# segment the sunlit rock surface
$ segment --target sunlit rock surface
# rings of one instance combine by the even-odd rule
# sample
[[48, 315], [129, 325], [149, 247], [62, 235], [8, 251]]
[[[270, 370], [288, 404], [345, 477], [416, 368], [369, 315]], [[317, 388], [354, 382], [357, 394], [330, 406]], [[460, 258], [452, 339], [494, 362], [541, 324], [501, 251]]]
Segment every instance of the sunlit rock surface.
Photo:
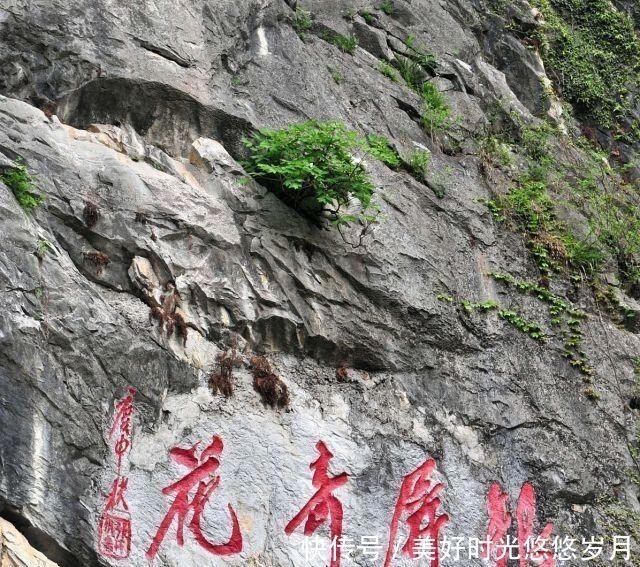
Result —
[[[535, 535], [550, 521], [554, 535], [579, 539], [625, 533], [611, 518], [611, 501], [631, 515], [639, 504], [627, 471], [636, 466], [628, 448], [634, 426], [629, 402], [634, 386], [633, 358], [640, 352], [638, 337], [596, 313], [588, 291], [573, 293], [571, 303], [587, 312], [584, 347], [595, 369], [593, 386], [602, 397], [594, 402], [583, 396], [583, 378], [565, 359], [557, 339], [542, 346], [491, 313], [467, 315], [440, 296], [513, 305], [552, 333], [540, 302], [496, 283], [487, 273], [505, 272], [524, 280], [534, 277], [523, 238], [495, 223], [484, 202], [505, 179], [488, 179], [466, 141], [483, 133], [496, 107], [530, 121], [556, 111], [541, 85], [542, 63], [510, 35], [490, 35], [481, 5], [467, 1], [396, 0], [392, 16], [376, 11], [376, 26], [342, 14], [365, 3], [301, 1], [314, 15], [314, 27], [302, 42], [291, 25], [293, 2], [260, 0], [130, 3], [14, 0], [0, 9], [0, 166], [21, 157], [47, 201], [31, 215], [24, 214], [8, 187], [0, 182], [0, 515], [24, 519], [29, 540], [62, 566], [148, 565], [147, 554], [176, 495], [161, 492], [191, 470], [170, 455], [170, 449], [194, 447], [190, 458], [205, 463], [203, 452], [218, 435], [219, 484], [206, 502], [201, 526], [206, 541], [222, 545], [231, 539], [234, 511], [242, 537], [241, 552], [218, 556], [197, 539], [188, 509], [183, 546], [177, 545], [175, 517], [152, 560], [162, 566], [233, 565], [278, 566], [327, 565], [327, 555], [305, 559], [303, 527], [287, 536], [285, 528], [314, 494], [310, 464], [318, 458], [319, 440], [332, 452], [328, 476], [346, 472], [349, 481], [334, 492], [343, 509], [343, 534], [359, 544], [363, 536], [378, 536], [380, 558], [343, 550], [342, 565], [382, 565], [404, 477], [433, 458], [432, 484], [443, 483], [436, 516], [449, 515], [441, 536], [484, 539], [489, 521], [488, 492], [494, 482], [504, 490], [513, 520], [509, 534], [517, 535], [517, 502], [529, 482], [537, 495]], [[314, 227], [258, 184], [242, 182], [242, 138], [260, 127], [277, 127], [307, 119], [337, 119], [362, 132], [386, 135], [401, 154], [427, 147], [432, 158], [426, 183], [372, 159], [367, 162], [383, 217], [362, 248], [350, 245], [358, 235]], [[420, 98], [405, 86], [385, 79], [377, 69], [379, 59], [397, 57], [408, 34], [437, 55], [441, 88], [458, 119], [446, 138], [434, 141], [419, 125]], [[291, 396], [287, 409], [266, 406], [254, 389], [250, 357], [263, 352]], [[233, 371], [234, 396], [214, 395], [208, 384], [220, 354], [236, 344], [239, 360]], [[150, 314], [175, 289], [173, 309], [187, 325], [186, 335], [168, 334]], [[134, 387], [126, 452], [118, 466], [118, 407]], [[327, 30], [359, 38], [353, 57], [320, 38]], [[108, 503], [117, 480], [127, 483], [115, 508]], [[36, 556], [6, 565], [51, 565]], [[392, 565], [417, 564], [399, 553]], [[482, 558], [465, 558], [463, 565], [483, 565]], [[326, 524], [316, 533], [329, 540]]]

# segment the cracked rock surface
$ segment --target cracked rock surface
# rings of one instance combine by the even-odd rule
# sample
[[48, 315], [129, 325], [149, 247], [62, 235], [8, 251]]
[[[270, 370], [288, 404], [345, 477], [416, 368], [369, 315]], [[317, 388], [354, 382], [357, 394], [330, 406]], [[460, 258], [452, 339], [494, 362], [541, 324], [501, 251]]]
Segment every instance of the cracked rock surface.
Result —
[[[277, 0], [150, 0], [144, 3], [8, 0], [0, 10], [0, 167], [22, 158], [46, 202], [31, 215], [24, 213], [7, 185], [0, 183], [0, 515], [23, 523], [30, 542], [61, 566], [147, 565], [146, 553], [171, 500], [160, 492], [186, 472], [168, 458], [170, 448], [223, 438], [219, 485], [204, 515], [207, 537], [218, 542], [230, 537], [229, 503], [234, 507], [243, 535], [243, 552], [223, 558], [207, 552], [185, 527], [185, 546], [178, 546], [170, 530], [153, 564], [165, 566], [226, 565], [282, 566], [326, 565], [326, 558], [304, 559], [301, 532], [288, 538], [283, 528], [312, 495], [310, 465], [321, 438], [334, 455], [330, 471], [349, 473], [349, 486], [340, 489], [346, 536], [378, 535], [384, 546], [402, 478], [430, 456], [439, 463], [433, 478], [444, 483], [441, 511], [449, 514], [448, 535], [483, 538], [487, 527], [486, 494], [491, 483], [500, 482], [515, 505], [523, 482], [534, 483], [540, 524], [554, 523], [554, 535], [583, 537], [611, 534], [610, 499], [619, 499], [631, 515], [640, 509], [628, 472], [635, 465], [629, 446], [634, 420], [630, 407], [639, 337], [597, 313], [589, 293], [575, 293], [570, 301], [589, 315], [582, 328], [600, 400], [583, 397], [583, 378], [564, 358], [558, 340], [540, 345], [492, 313], [470, 315], [438, 296], [514, 304], [527, 317], [540, 320], [541, 303], [493, 280], [489, 272], [506, 272], [524, 281], [533, 277], [524, 239], [496, 224], [483, 202], [491, 197], [490, 183], [466, 141], [486, 128], [494, 105], [530, 121], [556, 111], [541, 89], [542, 61], [510, 36], [491, 37], [479, 1], [396, 0], [392, 16], [377, 11], [374, 24], [342, 14], [366, 6], [361, 2], [312, 0], [300, 3], [315, 16], [304, 42], [293, 29], [291, 3]], [[353, 247], [335, 231], [313, 226], [259, 184], [244, 181], [242, 138], [261, 127], [280, 127], [305, 119], [340, 120], [363, 134], [386, 135], [400, 154], [427, 147], [432, 157], [426, 182], [372, 160], [366, 162], [384, 218], [363, 247]], [[116, 471], [108, 435], [116, 402], [135, 387], [132, 444], [126, 463], [127, 497], [132, 526], [131, 553], [123, 563], [97, 552], [98, 522]], [[409, 33], [437, 55], [440, 87], [458, 120], [445, 140], [435, 141], [419, 125], [420, 98], [407, 87], [382, 77], [378, 60], [399, 57]], [[250, 356], [264, 352], [291, 395], [289, 408], [270, 408], [253, 389]], [[234, 396], [214, 395], [207, 383], [222, 353], [234, 343], [242, 360], [233, 371]], [[360, 40], [354, 55], [345, 54], [321, 38], [327, 30]], [[153, 315], [171, 294], [170, 322]], [[362, 567], [376, 563], [356, 553], [347, 560]], [[42, 558], [7, 565], [49, 565]], [[167, 332], [177, 316], [187, 327]], [[414, 565], [405, 556], [393, 565]]]

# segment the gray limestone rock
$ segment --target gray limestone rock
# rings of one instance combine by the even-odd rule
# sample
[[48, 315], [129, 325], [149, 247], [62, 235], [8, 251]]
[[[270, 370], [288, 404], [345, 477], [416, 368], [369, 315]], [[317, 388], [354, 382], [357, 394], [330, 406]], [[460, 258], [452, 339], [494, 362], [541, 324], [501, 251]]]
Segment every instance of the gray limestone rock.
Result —
[[[403, 478], [432, 457], [437, 464], [430, 478], [443, 486], [437, 515], [447, 513], [446, 537], [483, 538], [488, 524], [487, 492], [495, 481], [509, 494], [512, 514], [524, 483], [535, 486], [539, 524], [554, 523], [554, 535], [579, 538], [611, 534], [611, 506], [623, 506], [629, 519], [640, 507], [627, 471], [637, 465], [629, 449], [634, 433], [634, 365], [640, 346], [637, 335], [599, 315], [590, 292], [565, 284], [553, 290], [590, 315], [582, 326], [599, 400], [586, 399], [584, 377], [563, 357], [563, 343], [538, 300], [492, 280], [489, 271], [506, 272], [521, 280], [535, 279], [523, 239], [494, 222], [484, 203], [502, 188], [488, 184], [476, 157], [465, 149], [485, 133], [497, 108], [504, 120], [526, 120], [546, 112], [540, 62], [503, 29], [481, 36], [489, 18], [475, 1], [395, 0], [391, 14], [377, 13], [378, 29], [347, 16], [365, 3], [312, 1], [296, 3], [314, 14], [314, 27], [302, 40], [290, 24], [295, 3], [276, 0], [121, 3], [11, 0], [0, 12], [0, 135], [0, 167], [21, 158], [46, 202], [26, 215], [5, 183], [0, 183], [0, 514], [20, 526], [30, 542], [62, 567], [148, 564], [147, 554], [174, 497], [161, 491], [188, 473], [187, 464], [216, 455], [220, 481], [201, 518], [204, 537], [215, 544], [229, 541], [235, 514], [243, 541], [241, 552], [224, 557], [206, 550], [188, 518], [183, 546], [177, 545], [175, 519], [154, 557], [154, 566], [251, 565], [287, 567], [326, 564], [326, 556], [305, 560], [302, 528], [287, 536], [284, 528], [314, 493], [310, 468], [322, 440], [333, 454], [329, 473], [348, 473], [348, 483], [336, 491], [344, 509], [344, 535], [359, 543], [362, 536], [378, 536], [384, 554]], [[309, 120], [340, 120], [362, 134], [386, 135], [405, 159], [418, 147], [430, 153], [429, 175], [423, 184], [405, 168], [392, 169], [373, 159], [365, 160], [383, 217], [360, 248], [351, 245], [358, 234], [314, 226], [256, 182], [243, 180], [244, 138], [256, 130]], [[405, 85], [382, 78], [377, 61], [405, 52], [409, 36], [438, 59], [436, 84], [453, 110], [452, 132], [445, 144], [420, 126], [420, 97]], [[551, 340], [543, 346], [492, 312], [468, 314], [459, 303], [494, 301], [540, 323]], [[134, 388], [129, 449], [119, 468], [110, 429], [130, 389]], [[323, 39], [322, 29], [357, 38], [361, 46], [350, 56]], [[289, 405], [281, 409], [263, 402], [265, 379], [288, 391]], [[112, 548], [104, 535], [119, 524], [131, 526], [130, 549]], [[107, 499], [116, 478], [127, 478], [126, 510], [109, 508]], [[233, 396], [214, 393], [209, 385], [219, 379], [227, 359]], [[343, 564], [378, 565], [356, 548], [344, 552]], [[267, 356], [273, 370], [256, 376], [256, 354]], [[85, 222], [87, 202], [100, 213], [94, 223]], [[392, 565], [415, 565], [408, 557], [398, 557]], [[464, 565], [483, 565], [481, 558], [466, 558]]]

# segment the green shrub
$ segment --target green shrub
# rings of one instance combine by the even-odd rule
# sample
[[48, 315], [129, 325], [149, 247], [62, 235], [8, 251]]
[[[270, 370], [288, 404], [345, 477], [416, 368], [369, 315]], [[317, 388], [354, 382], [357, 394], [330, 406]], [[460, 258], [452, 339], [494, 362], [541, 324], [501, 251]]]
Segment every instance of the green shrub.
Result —
[[398, 82], [398, 74], [396, 70], [390, 65], [384, 61], [380, 61], [377, 66], [377, 70], [382, 74], [393, 82]]
[[448, 123], [450, 114], [450, 109], [444, 96], [437, 89], [433, 83], [425, 82], [422, 87], [422, 99], [423, 103], [422, 112], [422, 123], [424, 128], [432, 135], [445, 129]]
[[393, 14], [394, 10], [394, 5], [392, 0], [383, 0], [379, 6], [378, 8], [387, 15], [389, 15]]
[[399, 57], [396, 64], [399, 73], [409, 87], [417, 92], [420, 92], [421, 87], [426, 78], [426, 73], [416, 61], [405, 57]]
[[494, 135], [489, 135], [481, 141], [480, 146], [481, 152], [487, 157], [503, 167], [509, 167], [513, 165], [513, 159], [511, 153], [511, 148], [510, 144], [502, 140], [498, 137]]
[[416, 61], [427, 73], [434, 73], [437, 66], [437, 62], [435, 54], [424, 50], [421, 48], [416, 46], [415, 41], [415, 36], [409, 34], [404, 42], [410, 53], [410, 57]]
[[35, 191], [35, 184], [28, 172], [24, 163], [20, 161], [16, 161], [13, 167], [8, 168], [0, 173], [0, 179], [10, 188], [21, 207], [25, 212], [29, 213], [44, 202], [44, 197]]
[[591, 273], [600, 265], [604, 257], [602, 244], [595, 236], [585, 239], [578, 238], [556, 215], [554, 200], [548, 192], [547, 182], [534, 173], [538, 170], [534, 168], [521, 176], [508, 195], [496, 201], [491, 201], [489, 206], [491, 211], [498, 220], [511, 219], [527, 235], [530, 251], [540, 270], [544, 273], [559, 269], [562, 264]]
[[554, 203], [547, 191], [547, 186], [545, 182], [533, 180], [525, 176], [521, 180], [517, 186], [513, 188], [504, 200], [508, 208], [511, 213], [528, 232], [536, 232], [546, 228], [555, 220]]
[[541, 162], [545, 163], [551, 159], [551, 139], [554, 133], [554, 129], [548, 122], [542, 122], [534, 126], [522, 126], [520, 136], [524, 153], [529, 159], [539, 163]]
[[295, 30], [303, 40], [305, 33], [309, 31], [312, 27], [312, 20], [310, 12], [298, 7], [295, 12], [293, 22], [293, 26]]
[[54, 251], [54, 249], [51, 243], [45, 239], [39, 238], [37, 242], [37, 246], [36, 249], [35, 254], [41, 261], [45, 257], [47, 253], [50, 253]]
[[391, 146], [389, 140], [385, 137], [372, 134], [366, 135], [367, 150], [372, 156], [381, 161], [390, 167], [395, 168], [399, 166], [401, 162], [400, 158], [396, 151]]
[[575, 190], [582, 198], [582, 204], [588, 216], [589, 226], [594, 237], [602, 248], [607, 249], [617, 262], [623, 281], [636, 285], [640, 282], [639, 273], [640, 261], [640, 207], [637, 203], [637, 194], [633, 187], [618, 183], [610, 187], [606, 186], [600, 186], [596, 181], [593, 171], [582, 179]]
[[366, 10], [361, 10], [359, 13], [360, 15], [365, 21], [368, 25], [372, 25], [374, 24], [376, 19], [374, 15], [370, 12]]
[[337, 67], [329, 65], [327, 69], [332, 78], [337, 85], [342, 84], [343, 80], [343, 76], [341, 72]]
[[417, 150], [408, 157], [407, 162], [406, 162], [409, 169], [415, 178], [422, 182], [426, 181], [430, 160], [430, 156], [429, 152], [422, 150]]
[[[374, 186], [364, 168], [363, 159], [371, 149], [370, 143], [338, 122], [322, 122], [310, 121], [289, 126], [280, 130], [263, 129], [251, 138], [243, 140], [251, 155], [242, 163], [247, 172], [276, 193], [286, 202], [308, 218], [318, 222], [324, 212], [328, 212], [338, 226], [354, 222], [370, 222], [375, 216], [376, 207], [372, 203]], [[358, 214], [344, 213], [345, 209], [352, 203], [355, 198], [360, 204]], [[380, 148], [380, 141], [376, 140], [376, 147]]]
[[346, 37], [341, 35], [334, 32], [326, 32], [322, 34], [322, 39], [334, 45], [343, 52], [353, 55], [355, 52], [357, 45], [357, 39], [353, 36]]

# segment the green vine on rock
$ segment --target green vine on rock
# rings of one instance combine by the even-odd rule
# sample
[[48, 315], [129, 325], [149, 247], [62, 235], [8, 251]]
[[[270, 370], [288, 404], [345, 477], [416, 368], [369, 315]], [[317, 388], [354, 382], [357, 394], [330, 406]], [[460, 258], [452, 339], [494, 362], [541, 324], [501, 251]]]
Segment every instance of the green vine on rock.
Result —
[[577, 113], [607, 128], [614, 128], [631, 110], [629, 93], [640, 86], [640, 41], [634, 29], [633, 21], [629, 15], [618, 9], [608, 0], [533, 0], [533, 4], [542, 11], [543, 19], [531, 38], [533, 43], [540, 46], [540, 51], [546, 67], [556, 89], [575, 109]]
[[[537, 323], [528, 320], [513, 310], [503, 308], [500, 303], [494, 300], [486, 300], [479, 302], [472, 302], [465, 299], [459, 300], [459, 306], [468, 314], [478, 311], [487, 312], [492, 311], [496, 311], [499, 318], [505, 321], [531, 338], [541, 343], [547, 342], [547, 335]], [[454, 302], [453, 297], [440, 293], [437, 297], [438, 300], [450, 303]]]
[[492, 271], [489, 276], [505, 285], [514, 289], [521, 293], [530, 295], [547, 304], [550, 318], [551, 325], [559, 329], [558, 333], [563, 342], [563, 356], [568, 359], [570, 365], [574, 367], [587, 378], [594, 374], [594, 370], [588, 359], [586, 352], [582, 349], [584, 339], [580, 324], [587, 316], [583, 310], [573, 308], [568, 301], [553, 293], [547, 288], [536, 283], [518, 280], [507, 274]]

